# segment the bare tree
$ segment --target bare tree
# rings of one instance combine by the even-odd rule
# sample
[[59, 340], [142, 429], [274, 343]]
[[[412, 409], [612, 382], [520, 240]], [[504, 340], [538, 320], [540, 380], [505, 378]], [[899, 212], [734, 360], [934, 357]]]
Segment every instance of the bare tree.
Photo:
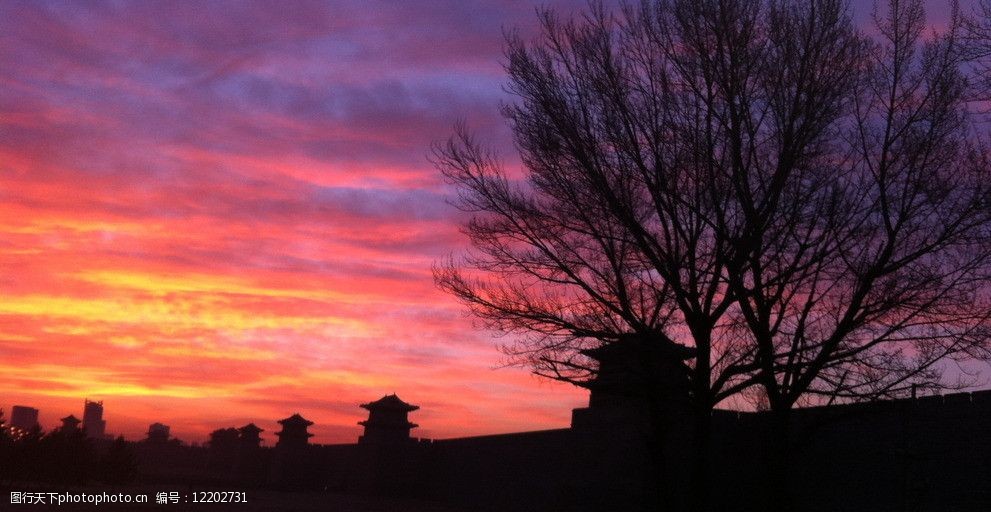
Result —
[[[789, 408], [804, 395], [817, 394], [833, 398], [873, 398], [905, 392], [911, 385], [944, 386], [935, 365], [951, 357], [988, 358], [988, 282], [991, 259], [988, 164], [983, 149], [973, 139], [966, 109], [967, 78], [959, 70], [962, 48], [957, 40], [957, 22], [944, 34], [920, 43], [925, 18], [919, 1], [892, 0], [885, 16], [876, 18], [882, 41], [872, 47], [860, 82], [844, 99], [853, 109], [848, 122], [839, 123], [818, 154], [800, 155], [804, 162], [783, 177], [774, 169], [760, 181], [783, 184], [774, 206], [740, 195], [758, 234], [727, 270], [747, 329], [761, 355], [761, 383], [767, 389], [771, 408]], [[752, 172], [734, 179], [753, 180]]]
[[[896, 394], [912, 385], [943, 386], [939, 364], [955, 357], [988, 357], [989, 168], [969, 129], [956, 24], [945, 34], [920, 43], [925, 18], [918, 2], [893, 0], [878, 21], [880, 41], [869, 40], [853, 26], [842, 0], [788, 1], [673, 0], [644, 3], [615, 15], [595, 4], [580, 20], [564, 22], [543, 11], [541, 36], [530, 44], [511, 34], [508, 41], [509, 90], [517, 100], [504, 108], [522, 158], [525, 179], [513, 179], [497, 158], [463, 130], [435, 151], [436, 164], [460, 191], [459, 206], [475, 215], [465, 227], [474, 251], [435, 270], [438, 284], [465, 302], [488, 327], [518, 336], [505, 349], [514, 362], [531, 365], [539, 375], [582, 384], [597, 370], [582, 350], [635, 337], [645, 349], [644, 358], [666, 363], [646, 366], [640, 383], [658, 419], [677, 396], [695, 412], [695, 508], [704, 510], [710, 410], [723, 400], [759, 386], [780, 418], [805, 397], [856, 399]], [[787, 430], [771, 439], [780, 447], [778, 470], [787, 458]]]
[[972, 99], [979, 101], [985, 101], [991, 98], [991, 0], [980, 0], [973, 8], [970, 17], [962, 18], [965, 54], [973, 75], [972, 86]]
[[[868, 399], [897, 395], [918, 386], [936, 389], [961, 384], [944, 378], [942, 367], [956, 358], [989, 358], [989, 271], [991, 264], [988, 167], [983, 149], [976, 144], [967, 110], [968, 79], [959, 69], [964, 54], [959, 38], [960, 20], [955, 14], [946, 32], [922, 41], [925, 19], [921, 2], [892, 0], [875, 19], [879, 35], [857, 67], [857, 79], [838, 98], [848, 110], [816, 143], [790, 153], [795, 165], [790, 168], [754, 155], [748, 157], [755, 164], [730, 172], [733, 186], [747, 193], [734, 195], [750, 236], [733, 245], [738, 252], [729, 262], [726, 275], [738, 304], [741, 324], [756, 350], [757, 377], [776, 420], [772, 434], [777, 451], [770, 478], [787, 490], [788, 411], [802, 400]], [[806, 118], [804, 107], [770, 108], [782, 142], [802, 134], [790, 123]], [[802, 84], [805, 65], [794, 70], [785, 65], [780, 79], [790, 84]]]

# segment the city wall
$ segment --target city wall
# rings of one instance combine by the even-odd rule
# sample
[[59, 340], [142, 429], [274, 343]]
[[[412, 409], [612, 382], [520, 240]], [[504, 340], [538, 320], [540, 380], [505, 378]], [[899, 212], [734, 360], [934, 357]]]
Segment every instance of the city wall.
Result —
[[[301, 449], [258, 448], [249, 454], [227, 454], [225, 459], [203, 448], [171, 462], [171, 467], [195, 471], [197, 481], [206, 476], [222, 481], [267, 487], [402, 496], [448, 503], [472, 510], [648, 510], [654, 479], [664, 477], [667, 501], [687, 501], [691, 441], [686, 430], [674, 431], [663, 447], [665, 466], [660, 470], [651, 463], [648, 428], [631, 411], [576, 409], [573, 428], [442, 440], [414, 440], [398, 445], [311, 445]], [[801, 511], [991, 511], [991, 391], [893, 401], [801, 409], [794, 412], [791, 429], [793, 498]], [[713, 486], [710, 494], [713, 510], [759, 510], [763, 505], [767, 457], [762, 448], [771, 427], [768, 413], [714, 412], [711, 459]]]

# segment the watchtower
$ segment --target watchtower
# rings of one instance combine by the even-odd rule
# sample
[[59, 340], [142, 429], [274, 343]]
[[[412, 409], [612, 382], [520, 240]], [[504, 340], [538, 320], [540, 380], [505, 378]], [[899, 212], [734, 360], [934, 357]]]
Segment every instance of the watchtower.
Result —
[[369, 419], [357, 423], [364, 426], [364, 434], [358, 440], [359, 444], [402, 444], [410, 441], [410, 430], [418, 426], [408, 420], [408, 413], [419, 409], [419, 406], [409, 404], [403, 401], [395, 394], [387, 395], [376, 401], [359, 405], [369, 411]]
[[307, 446], [309, 438], [314, 436], [306, 430], [314, 422], [307, 420], [297, 413], [277, 422], [282, 426], [282, 430], [274, 434], [280, 439], [276, 442], [276, 447], [283, 448], [297, 448]]
[[[241, 447], [249, 449], [258, 448], [261, 442], [260, 433], [264, 431], [253, 423], [250, 423], [238, 429], [239, 435], [239, 442]], [[307, 434], [308, 438], [311, 434]]]
[[693, 348], [631, 334], [627, 334], [612, 342], [581, 351], [583, 355], [597, 363], [593, 378], [580, 385], [590, 390], [589, 407], [572, 410], [572, 428], [595, 428], [622, 425], [643, 425], [648, 419], [652, 410], [663, 414], [667, 421], [677, 422], [679, 416], [685, 412], [690, 394], [689, 370], [686, 361], [694, 356]]
[[81, 420], [70, 414], [69, 416], [60, 419], [62, 423], [61, 430], [66, 433], [78, 431]]

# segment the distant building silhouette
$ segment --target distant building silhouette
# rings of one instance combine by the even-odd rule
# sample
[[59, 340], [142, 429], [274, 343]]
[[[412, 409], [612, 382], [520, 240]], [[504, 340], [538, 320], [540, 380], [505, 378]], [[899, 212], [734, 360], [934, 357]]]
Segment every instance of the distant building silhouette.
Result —
[[630, 335], [615, 343], [606, 344], [592, 349], [582, 350], [582, 354], [596, 361], [598, 368], [595, 377], [584, 385], [590, 392], [589, 407], [611, 407], [615, 406], [628, 407], [642, 407], [642, 390], [649, 387], [644, 385], [647, 378], [662, 380], [653, 384], [664, 389], [670, 395], [687, 396], [689, 389], [689, 374], [681, 362], [693, 357], [694, 349], [678, 345], [665, 346], [643, 341], [637, 337]]
[[102, 439], [106, 437], [105, 432], [106, 422], [102, 418], [104, 409], [102, 401], [91, 401], [86, 399], [84, 403], [83, 424], [83, 428], [88, 438]]
[[275, 433], [279, 439], [276, 444], [276, 447], [285, 448], [307, 447], [309, 438], [313, 436], [306, 429], [314, 423], [307, 420], [297, 413], [296, 414], [277, 422], [282, 426], [282, 430]]
[[408, 421], [408, 413], [419, 409], [419, 406], [409, 404], [403, 401], [395, 394], [387, 395], [376, 401], [359, 405], [369, 411], [369, 418], [357, 424], [364, 426], [364, 433], [358, 440], [359, 444], [391, 444], [404, 443], [410, 441], [410, 430], [418, 426]]
[[147, 441], [151, 443], [163, 443], [167, 442], [170, 436], [170, 426], [157, 422], [150, 425], [147, 434]]
[[38, 420], [39, 410], [35, 408], [26, 406], [15, 405], [11, 410], [10, 426], [26, 431], [28, 431], [40, 426]]
[[239, 435], [239, 444], [242, 449], [249, 448], [258, 448], [261, 442], [260, 433], [265, 431], [254, 424], [254, 423], [250, 423], [238, 429]]
[[60, 419], [62, 423], [61, 430], [64, 432], [74, 432], [78, 430], [80, 425], [81, 421], [73, 415], [68, 416]]
[[239, 433], [237, 429], [230, 427], [213, 431], [210, 435], [209, 445], [210, 449], [217, 453], [233, 453], [238, 444]]

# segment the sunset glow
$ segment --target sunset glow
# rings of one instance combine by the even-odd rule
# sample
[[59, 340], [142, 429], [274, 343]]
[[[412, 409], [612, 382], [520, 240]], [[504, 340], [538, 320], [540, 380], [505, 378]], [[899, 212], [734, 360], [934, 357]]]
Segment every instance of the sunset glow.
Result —
[[211, 430], [256, 422], [271, 445], [277, 420], [298, 412], [314, 422], [315, 443], [354, 442], [365, 414], [357, 405], [393, 392], [422, 407], [414, 416], [417, 437], [444, 437], [568, 426], [570, 409], [584, 404], [585, 392], [536, 379], [522, 369], [497, 369], [502, 359], [490, 334], [474, 328], [461, 307], [434, 287], [429, 267], [466, 244], [457, 228], [459, 214], [444, 201], [450, 193], [426, 158], [431, 142], [445, 138], [460, 118], [511, 156], [512, 144], [498, 113], [503, 77], [500, 65], [503, 27], [533, 28], [535, 20], [530, 3], [394, 2], [270, 3], [82, 3], [3, 2], [0, 6], [0, 329], [0, 408], [27, 405], [39, 408], [46, 430], [70, 413], [80, 417], [84, 398], [105, 401], [107, 430], [139, 440], [151, 422], [164, 422], [184, 441], [203, 441]]
[[[267, 445], [274, 445], [276, 421], [297, 412], [312, 421], [315, 443], [354, 443], [367, 412], [357, 406], [393, 392], [417, 406], [413, 436], [435, 438], [567, 427], [572, 409], [586, 405], [586, 391], [537, 378], [522, 368], [504, 368], [498, 339], [474, 325], [462, 306], [434, 286], [430, 266], [467, 247], [458, 227], [466, 218], [447, 203], [454, 193], [427, 159], [432, 143], [445, 140], [460, 120], [503, 157], [510, 173], [522, 172], [499, 103], [509, 101], [502, 67], [504, 34], [515, 27], [526, 38], [536, 33], [535, 3], [568, 13], [586, 7], [586, 0], [427, 1], [159, 2], [52, 2], [0, 1], [0, 407], [8, 414], [14, 404], [37, 407], [46, 430], [71, 413], [81, 418], [84, 399], [104, 400], [107, 431], [137, 441], [154, 421], [164, 423], [183, 441], [203, 442], [212, 430], [256, 422]], [[931, 25], [946, 24], [947, 9], [931, 8]], [[870, 10], [853, 1], [857, 23], [866, 22]]]

